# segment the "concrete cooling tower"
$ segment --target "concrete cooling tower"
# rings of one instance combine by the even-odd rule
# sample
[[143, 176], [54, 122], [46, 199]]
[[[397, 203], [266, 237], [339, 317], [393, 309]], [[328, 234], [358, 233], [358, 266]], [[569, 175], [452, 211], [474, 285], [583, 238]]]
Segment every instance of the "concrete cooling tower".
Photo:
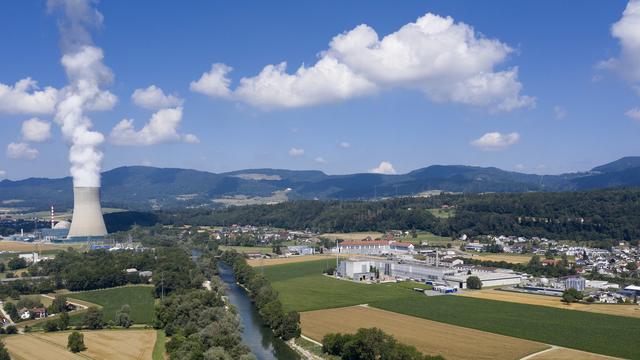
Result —
[[71, 226], [68, 234], [68, 238], [79, 238], [102, 237], [106, 236], [107, 232], [100, 203], [99, 187], [74, 187], [74, 207]]

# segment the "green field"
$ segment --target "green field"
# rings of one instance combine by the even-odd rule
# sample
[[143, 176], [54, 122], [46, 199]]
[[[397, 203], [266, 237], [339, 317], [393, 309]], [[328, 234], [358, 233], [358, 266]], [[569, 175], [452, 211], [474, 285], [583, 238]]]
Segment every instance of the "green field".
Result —
[[270, 247], [250, 247], [236, 246], [232, 246], [220, 245], [219, 248], [223, 251], [230, 250], [234, 250], [240, 253], [260, 253], [262, 254], [273, 253], [273, 249]]
[[416, 238], [409, 236], [399, 239], [399, 241], [408, 242], [418, 245], [422, 243], [423, 241], [427, 241], [429, 246], [446, 246], [449, 242], [455, 247], [459, 247], [460, 241], [451, 239], [450, 237], [444, 237], [440, 236], [427, 232], [418, 232]]
[[448, 209], [434, 208], [432, 209], [428, 209], [429, 212], [436, 217], [440, 218], [444, 218], [447, 219], [452, 217], [455, 216], [455, 209]]
[[334, 262], [319, 261], [296, 263], [265, 267], [264, 272], [279, 293], [281, 301], [287, 310], [305, 311], [348, 306], [367, 303], [371, 306], [404, 314], [465, 327], [587, 351], [627, 358], [640, 359], [640, 346], [635, 346], [640, 332], [640, 320], [631, 318], [497, 301], [453, 296], [443, 296], [427, 297], [410, 289], [419, 285], [413, 282], [369, 285], [334, 279], [321, 275], [322, 271], [328, 266], [335, 266]]
[[381, 284], [361, 284], [349, 281], [335, 279], [321, 274], [328, 266], [335, 266], [335, 259], [322, 260], [264, 267], [264, 273], [270, 280], [273, 286], [279, 293], [284, 306], [288, 310], [306, 311], [355, 305], [390, 299], [402, 299], [415, 293], [410, 288], [427, 286], [412, 282]]
[[156, 343], [155, 341], [152, 357], [153, 360], [164, 360], [165, 358], [166, 348], [165, 344], [166, 340], [166, 335], [164, 330], [160, 329], [157, 332]]
[[153, 320], [155, 300], [152, 293], [152, 287], [148, 286], [126, 286], [116, 288], [85, 292], [68, 294], [68, 298], [73, 298], [97, 304], [103, 307], [105, 321], [114, 320], [116, 313], [124, 304], [128, 304], [131, 309], [130, 317], [137, 324], [151, 324]]

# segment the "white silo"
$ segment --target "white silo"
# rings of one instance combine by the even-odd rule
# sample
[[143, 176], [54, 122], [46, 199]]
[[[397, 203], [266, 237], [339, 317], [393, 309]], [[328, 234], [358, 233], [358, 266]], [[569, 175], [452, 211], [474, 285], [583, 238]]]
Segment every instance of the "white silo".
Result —
[[107, 232], [100, 203], [100, 188], [96, 187], [74, 187], [74, 207], [71, 225], [68, 234], [68, 238], [80, 238], [103, 237], [107, 235]]

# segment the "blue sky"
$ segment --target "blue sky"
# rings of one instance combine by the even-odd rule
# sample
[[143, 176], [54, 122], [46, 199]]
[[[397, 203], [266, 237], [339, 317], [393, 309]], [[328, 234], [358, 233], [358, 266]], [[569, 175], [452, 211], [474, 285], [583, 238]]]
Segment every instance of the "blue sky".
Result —
[[[94, 6], [103, 16], [102, 24], [90, 29], [95, 47], [102, 49], [104, 65], [111, 69], [113, 80], [101, 86], [119, 98], [109, 110], [88, 113], [94, 128], [106, 137], [97, 148], [104, 153], [103, 170], [125, 165], [149, 164], [160, 167], [186, 167], [218, 172], [247, 168], [319, 169], [331, 174], [371, 171], [386, 160], [398, 174], [433, 164], [460, 164], [489, 166], [534, 173], [556, 173], [581, 170], [628, 155], [640, 155], [640, 120], [631, 112], [640, 105], [640, 95], [634, 88], [637, 83], [633, 48], [625, 50], [610, 28], [621, 19], [628, 1], [348, 1], [317, 2], [279, 1], [188, 2], [168, 1], [103, 1]], [[294, 105], [281, 105], [300, 94], [285, 92], [276, 100], [237, 89], [241, 78], [255, 78], [265, 66], [286, 61], [289, 75], [302, 65], [312, 68], [334, 37], [365, 23], [381, 38], [429, 13], [454, 19], [454, 27], [462, 23], [474, 28], [474, 39], [489, 39], [512, 49], [488, 67], [490, 72], [499, 73], [517, 68], [517, 83], [523, 87], [514, 94], [522, 103], [511, 110], [497, 109], [503, 99], [498, 96], [485, 100], [459, 100], [459, 94], [446, 87], [450, 75], [383, 80], [389, 69], [371, 70], [363, 76], [370, 86], [334, 98], [332, 84], [324, 84]], [[46, 86], [61, 90], [69, 83], [60, 60], [67, 49], [60, 46], [59, 12], [49, 12], [45, 1], [0, 1], [0, 84], [10, 86], [27, 77], [37, 81], [41, 90]], [[55, 120], [55, 111], [33, 112], [2, 109], [0, 92], [0, 174], [8, 178], [68, 176], [68, 142]], [[216, 62], [234, 68], [225, 75], [231, 83], [223, 96], [189, 89]], [[173, 132], [159, 139], [139, 131], [160, 108], [178, 108], [182, 110]], [[143, 107], [133, 101], [132, 92], [153, 85], [175, 98], [166, 104]], [[51, 125], [50, 136], [25, 135], [21, 130], [24, 121], [35, 117]], [[366, 72], [369, 60], [358, 66], [343, 53], [336, 55], [358, 76]], [[113, 127], [124, 119], [134, 119], [132, 131], [111, 137]], [[599, 64], [608, 59], [622, 59], [631, 58], [607, 69]], [[447, 68], [444, 72], [457, 73], [463, 70]]]

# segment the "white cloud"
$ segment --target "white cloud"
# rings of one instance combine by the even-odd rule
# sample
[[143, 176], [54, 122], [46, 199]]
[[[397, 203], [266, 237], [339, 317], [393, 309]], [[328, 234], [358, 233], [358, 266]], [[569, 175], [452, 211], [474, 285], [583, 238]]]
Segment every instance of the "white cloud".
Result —
[[286, 73], [286, 62], [275, 65], [268, 65], [256, 76], [242, 78], [234, 91], [230, 87], [231, 82], [227, 75], [232, 68], [221, 64], [214, 64], [210, 72], [191, 84], [191, 89], [214, 97], [223, 97], [238, 100], [263, 108], [291, 108], [344, 100], [373, 93], [379, 90], [399, 87], [421, 90], [430, 100], [440, 102], [452, 102], [488, 107], [493, 110], [506, 111], [534, 105], [535, 99], [521, 94], [522, 85], [518, 79], [518, 69], [495, 70], [513, 51], [509, 46], [494, 39], [489, 39], [478, 33], [469, 25], [428, 13], [413, 23], [406, 24], [397, 31], [381, 38], [373, 28], [363, 24], [333, 38], [328, 49], [320, 53], [318, 61], [312, 66], [302, 66], [293, 73]]
[[502, 134], [498, 132], [491, 132], [485, 134], [481, 137], [471, 142], [471, 146], [472, 145], [482, 150], [488, 151], [504, 149], [518, 142], [520, 138], [519, 134], [515, 132], [508, 134]]
[[559, 120], [562, 119], [564, 119], [568, 114], [567, 110], [564, 107], [557, 105], [553, 108], [554, 113], [554, 117]]
[[38, 150], [30, 147], [29, 144], [23, 142], [17, 143], [11, 142], [13, 143], [8, 144], [7, 149], [7, 157], [15, 159], [27, 159], [32, 160], [36, 158], [39, 154]]
[[296, 148], [294, 147], [289, 150], [288, 155], [294, 157], [298, 157], [304, 155], [304, 149], [300, 148]]
[[183, 100], [173, 95], [165, 95], [161, 88], [152, 85], [144, 89], [136, 89], [133, 93], [131, 97], [135, 104], [141, 107], [152, 110], [158, 110], [164, 108], [175, 107], [183, 104]]
[[315, 162], [321, 164], [325, 164], [327, 162], [324, 158], [319, 156], [314, 159]]
[[114, 145], [131, 146], [147, 146], [165, 142], [174, 142], [182, 140], [191, 143], [198, 142], [197, 137], [191, 134], [181, 135], [178, 131], [178, 127], [182, 119], [182, 106], [176, 108], [162, 109], [153, 114], [148, 123], [144, 125], [142, 129], [136, 131], [132, 119], [124, 119], [117, 124], [112, 130], [110, 135], [111, 141]]
[[396, 171], [391, 163], [387, 161], [382, 161], [377, 167], [369, 170], [370, 173], [381, 174], [396, 174]]
[[6, 171], [2, 170], [0, 170], [0, 178], [5, 178], [7, 173]]
[[627, 5], [620, 20], [612, 25], [611, 30], [611, 35], [620, 41], [621, 51], [619, 57], [609, 59], [601, 62], [598, 66], [601, 68], [614, 70], [621, 73], [624, 77], [633, 83], [640, 82], [640, 0], [630, 0]]
[[636, 107], [629, 110], [625, 113], [626, 116], [634, 120], [640, 121], [640, 108]]
[[196, 135], [192, 134], [186, 134], [182, 136], [183, 141], [187, 143], [194, 144], [200, 143], [200, 141], [198, 137]]
[[526, 166], [522, 164], [517, 164], [516, 166], [515, 164], [515, 169], [519, 171], [525, 170], [526, 168]]
[[58, 94], [58, 90], [51, 87], [46, 87], [41, 90], [37, 87], [37, 82], [28, 77], [18, 81], [13, 86], [0, 83], [0, 113], [25, 114], [48, 114], [53, 113], [56, 103]]
[[339, 147], [343, 148], [344, 149], [350, 148], [351, 146], [352, 145], [348, 142], [344, 141], [339, 143]]
[[218, 63], [212, 64], [211, 71], [203, 73], [199, 80], [190, 83], [190, 90], [196, 92], [213, 97], [220, 97], [225, 98], [230, 96], [231, 92], [229, 88], [231, 81], [227, 76], [228, 73], [232, 71], [232, 68], [224, 64]]
[[51, 137], [51, 122], [41, 120], [37, 118], [32, 118], [23, 122], [21, 130], [22, 136], [25, 141], [36, 142], [41, 142], [46, 140]]

